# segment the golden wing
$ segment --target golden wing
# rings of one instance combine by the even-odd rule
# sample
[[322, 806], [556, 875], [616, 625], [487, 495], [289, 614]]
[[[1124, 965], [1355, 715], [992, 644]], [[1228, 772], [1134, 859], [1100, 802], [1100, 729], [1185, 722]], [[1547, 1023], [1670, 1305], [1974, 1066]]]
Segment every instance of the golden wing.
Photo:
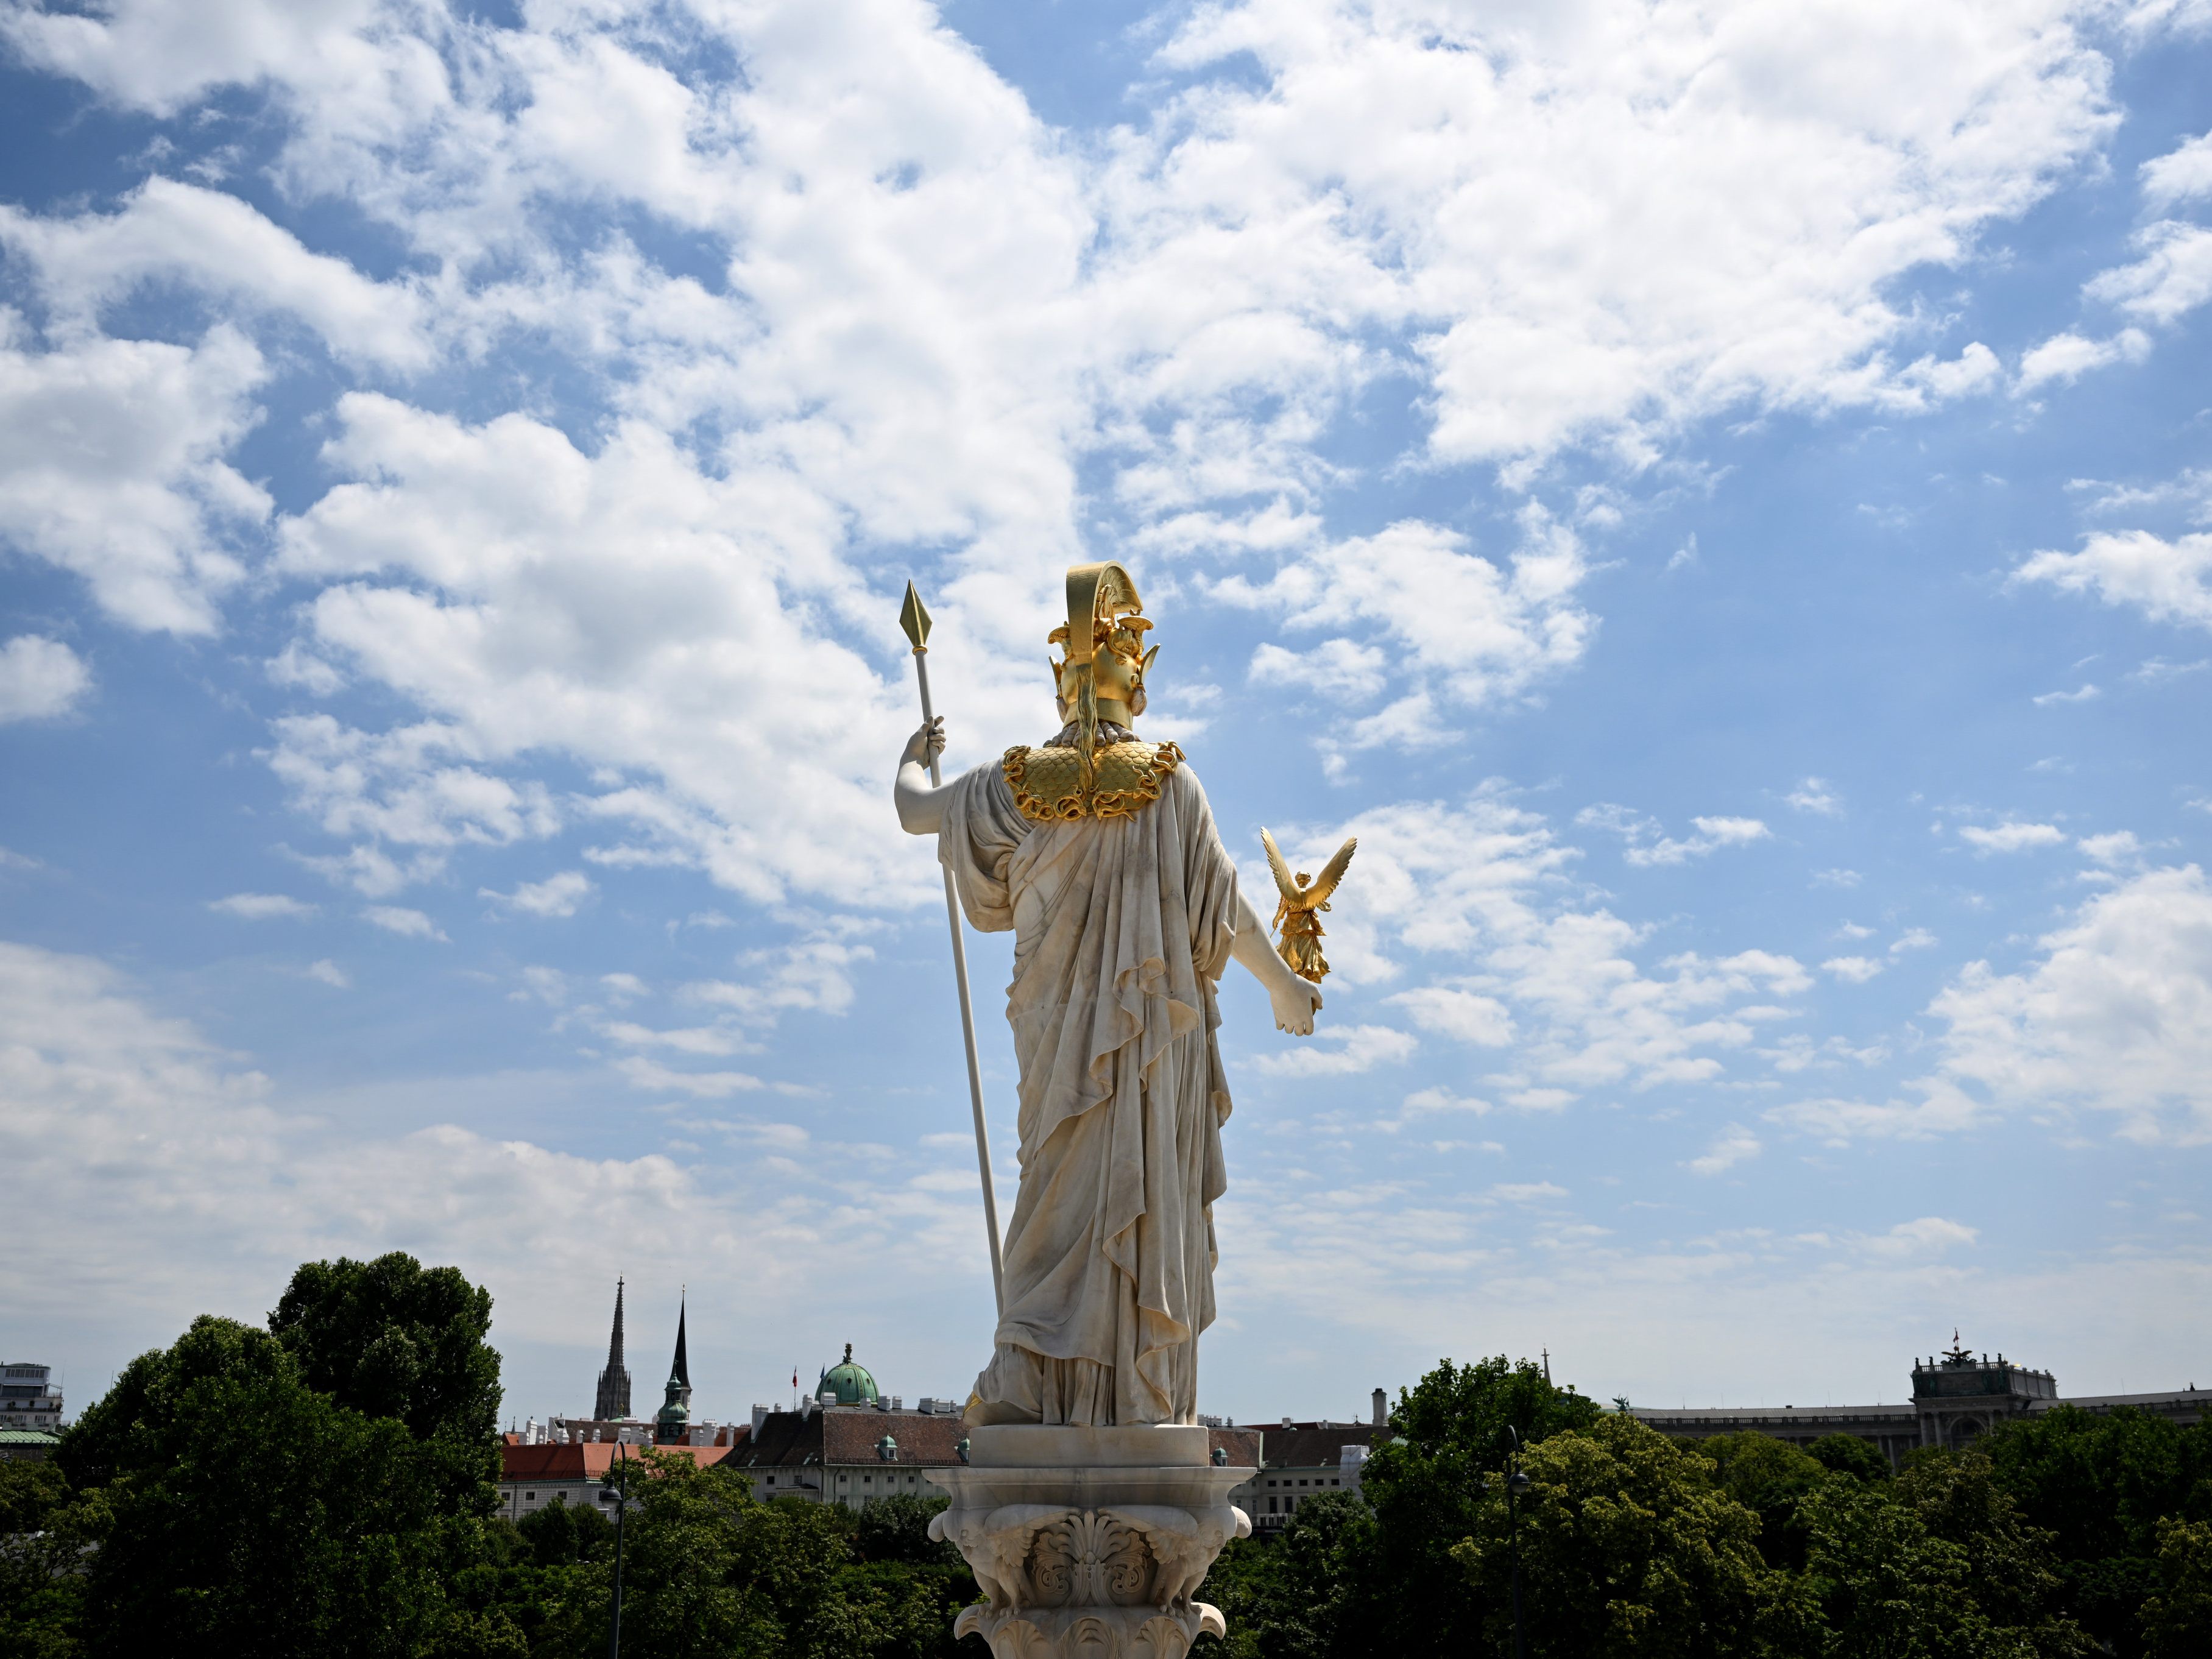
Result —
[[1307, 890], [1316, 905], [1327, 900], [1336, 887], [1348, 867], [1357, 846], [1357, 837], [1348, 839], [1326, 865], [1319, 876]]
[[1262, 837], [1270, 867], [1285, 903], [1293, 910], [1304, 908], [1304, 896], [1270, 832], [1262, 827]]

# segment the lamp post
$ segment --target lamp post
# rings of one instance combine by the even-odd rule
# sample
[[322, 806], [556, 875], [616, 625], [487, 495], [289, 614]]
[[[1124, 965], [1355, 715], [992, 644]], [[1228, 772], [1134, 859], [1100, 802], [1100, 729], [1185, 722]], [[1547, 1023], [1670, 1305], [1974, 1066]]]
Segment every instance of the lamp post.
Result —
[[616, 1517], [616, 1542], [613, 1567], [609, 1653], [609, 1659], [619, 1659], [623, 1534], [623, 1522], [629, 1504], [627, 1448], [624, 1444], [617, 1446], [617, 1459], [602, 1482], [602, 1495], [611, 1493]]
[[1517, 1498], [1533, 1485], [1533, 1480], [1519, 1468], [1521, 1448], [1516, 1429], [1508, 1424], [1500, 1437], [1505, 1441], [1505, 1488], [1509, 1521], [1509, 1538], [1515, 1659], [1526, 1659], [1522, 1621], [1521, 1572], [1517, 1548]]

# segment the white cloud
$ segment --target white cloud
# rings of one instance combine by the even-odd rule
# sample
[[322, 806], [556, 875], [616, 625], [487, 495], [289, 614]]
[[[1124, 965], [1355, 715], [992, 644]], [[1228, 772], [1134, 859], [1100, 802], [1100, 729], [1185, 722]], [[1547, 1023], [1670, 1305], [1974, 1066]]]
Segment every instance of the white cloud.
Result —
[[1195, 288], [1224, 259], [1206, 242], [1297, 247], [1297, 255], [1242, 279], [1302, 320], [1317, 308], [1301, 291], [1327, 282], [1413, 321], [1436, 399], [1431, 455], [1446, 460], [1540, 455], [1581, 437], [1609, 436], [1632, 450], [1681, 422], [1742, 401], [1808, 407], [1869, 402], [1909, 409], [1987, 385], [1994, 368], [1984, 347], [1897, 368], [1886, 355], [1911, 328], [1885, 292], [1913, 266], [1961, 261], [1982, 224], [2021, 210], [2108, 129], [2104, 65], [2048, 4], [1991, 8], [1747, 5], [1718, 12], [1605, 3], [1496, 15], [1419, 2], [1386, 8], [1261, 2], [1198, 10], [1160, 54], [1164, 67], [1187, 71], [1258, 64], [1258, 84], [1210, 87], [1187, 100], [1192, 133], [1132, 156], [1166, 177], [1193, 223], [1151, 256]]
[[2008, 820], [1992, 828], [1972, 825], [1960, 826], [1957, 834], [1981, 855], [2011, 853], [2028, 849], [2064, 844], [2069, 839], [2065, 832], [2053, 824]]
[[1808, 776], [1786, 797], [1787, 804], [1799, 811], [1826, 816], [1838, 816], [1842, 809], [1841, 799], [1830, 784], [1818, 777]]
[[1921, 927], [1912, 927], [1902, 933], [1888, 947], [1890, 955], [1894, 956], [1911, 951], [1930, 948], [1939, 944], [1936, 936], [1928, 930]]
[[1738, 1125], [1729, 1125], [1713, 1142], [1703, 1155], [1688, 1162], [1686, 1167], [1699, 1175], [1709, 1176], [1718, 1174], [1759, 1155], [1763, 1146], [1755, 1135]]
[[2212, 228], [2170, 219], [2149, 226], [2136, 234], [2134, 244], [2143, 256], [2133, 264], [2101, 272], [2085, 285], [2084, 293], [2137, 318], [2157, 324], [2170, 324], [2212, 298]]
[[2120, 362], [2139, 363], [2148, 359], [2151, 348], [2150, 337], [2139, 330], [2130, 328], [2108, 339], [2094, 340], [2075, 332], [2062, 333], [2041, 343], [2023, 356], [2016, 382], [2016, 390], [2028, 393], [2054, 381], [2069, 385], [2087, 373]]
[[2036, 551], [2014, 571], [2013, 580], [2046, 582], [2068, 593], [2093, 593], [2108, 605], [2133, 606], [2155, 620], [2212, 628], [2212, 533], [2185, 534], [2171, 542], [2144, 530], [2094, 532], [2086, 537], [2080, 552]]
[[423, 911], [409, 908], [385, 905], [371, 905], [364, 908], [360, 913], [362, 919], [381, 929], [404, 937], [444, 940], [447, 937]]
[[100, 310], [151, 281], [186, 283], [246, 309], [282, 310], [306, 320], [340, 356], [388, 366], [422, 368], [430, 361], [421, 295], [413, 289], [372, 283], [343, 259], [311, 252], [295, 237], [235, 196], [156, 176], [126, 195], [118, 213], [64, 219], [40, 217], [0, 204], [0, 243], [27, 266], [54, 322], [71, 332], [90, 331]]
[[512, 893], [501, 893], [488, 889], [479, 889], [479, 896], [491, 899], [507, 909], [543, 918], [564, 918], [573, 916], [584, 899], [595, 890], [595, 884], [580, 871], [562, 872], [538, 884], [520, 884]]
[[1997, 974], [1985, 963], [1971, 963], [1929, 1003], [1928, 1012], [1947, 1023], [1935, 1069], [1905, 1085], [1903, 1097], [1879, 1103], [1834, 1098], [1798, 1102], [1767, 1113], [1771, 1121], [1835, 1140], [1886, 1136], [1922, 1137], [1971, 1129], [1998, 1115], [2088, 1110], [2113, 1115], [2122, 1135], [2142, 1141], [2192, 1145], [2212, 1141], [2212, 893], [2197, 866], [2149, 870], [2085, 902], [2068, 924], [2039, 940], [2039, 959], [2015, 974]]
[[2076, 844], [2083, 854], [2096, 863], [2108, 866], [2135, 863], [2140, 860], [2144, 850], [2137, 837], [2132, 832], [2122, 830], [2081, 838]]
[[2187, 140], [2172, 151], [2142, 164], [2139, 170], [2144, 202], [2155, 210], [2168, 208], [2179, 203], [2212, 196], [2212, 132]]
[[1419, 1043], [1412, 1035], [1387, 1026], [1360, 1024], [1340, 1028], [1319, 1027], [1311, 1038], [1298, 1039], [1288, 1048], [1256, 1055], [1248, 1062], [1255, 1069], [1272, 1075], [1291, 1077], [1350, 1076], [1364, 1073], [1380, 1065], [1400, 1064], [1412, 1056]]
[[1442, 985], [1432, 985], [1395, 994], [1387, 1000], [1405, 1008], [1416, 1024], [1426, 1030], [1480, 1046], [1502, 1047], [1511, 1043], [1515, 1036], [1511, 1016], [1504, 1006], [1494, 998]]
[[90, 670], [67, 644], [40, 635], [22, 634], [0, 644], [0, 723], [52, 718], [68, 712], [91, 687]]
[[266, 377], [261, 354], [234, 329], [219, 325], [193, 347], [153, 342], [95, 339], [41, 353], [14, 349], [13, 314], [0, 308], [0, 539], [82, 577], [103, 611], [130, 627], [200, 635], [216, 629], [216, 600], [245, 574], [234, 542], [267, 517], [270, 499], [222, 458], [258, 417], [248, 396]]
[[1821, 963], [1822, 969], [1838, 979], [1855, 984], [1865, 983], [1883, 971], [1885, 964], [1878, 960], [1862, 956], [1844, 956], [1827, 959]]
[[1332, 848], [1352, 833], [1361, 840], [1358, 873], [1334, 900], [1330, 959], [1347, 984], [1384, 984], [1415, 968], [1424, 982], [1393, 998], [1425, 1029], [1475, 1042], [1510, 1041], [1493, 1084], [1501, 1100], [1532, 1109], [1557, 1109], [1589, 1088], [1623, 1083], [1636, 1088], [1713, 1078], [1723, 1068], [1713, 1051], [1747, 1047], [1761, 1021], [1780, 1017], [1772, 1000], [1805, 991], [1812, 981], [1793, 958], [1753, 949], [1717, 958], [1687, 951], [1665, 957], [1650, 972], [1634, 960], [1650, 933], [1600, 908], [1578, 908], [1565, 880], [1576, 853], [1558, 842], [1542, 818], [1486, 793], [1460, 805], [1403, 804], [1377, 808], [1326, 830], [1280, 831], [1287, 852]]
[[343, 989], [349, 988], [351, 982], [349, 976], [332, 961], [326, 958], [315, 961], [304, 970], [307, 976], [335, 988]]
[[2143, 1140], [2212, 1141], [2212, 895], [2197, 866], [2149, 871], [2086, 902], [2069, 924], [2041, 939], [2042, 960], [2020, 974], [1997, 975], [1982, 963], [1972, 964], [1930, 1005], [1930, 1012], [1950, 1021], [1941, 1075], [1947, 1085], [1972, 1088], [1994, 1107], [2022, 1109], [2067, 1103], [2118, 1115], [2123, 1133]]
[[1569, 1190], [1549, 1182], [1497, 1183], [1487, 1189], [1487, 1195], [1496, 1200], [1510, 1203], [1524, 1204], [1566, 1198]]
[[1615, 804], [1601, 803], [1583, 810], [1575, 820], [1577, 824], [1605, 830], [1619, 835], [1626, 844], [1623, 855], [1626, 862], [1636, 866], [1674, 866], [1720, 850], [1769, 838], [1771, 832], [1761, 820], [1731, 817], [1695, 817], [1692, 821], [1698, 833], [1679, 840], [1667, 837], [1656, 819]]
[[1855, 888], [1861, 884], [1863, 878], [1859, 872], [1845, 868], [1832, 868], [1814, 872], [1811, 878], [1814, 886], [1848, 890]]
[[319, 907], [283, 895], [241, 892], [208, 902], [208, 909], [246, 920], [264, 920], [274, 918], [301, 919], [316, 915]]
[[1926, 1217], [1895, 1225], [1882, 1235], [1856, 1235], [1855, 1241], [1859, 1248], [1872, 1255], [1898, 1257], [1921, 1258], [1938, 1256], [1948, 1251], [1973, 1245], [1978, 1240], [1979, 1230], [1956, 1221], [1937, 1217]]
[[2099, 687], [2093, 684], [2086, 684], [2072, 691], [2045, 693], [2033, 696], [2032, 701], [2036, 707], [2045, 707], [2061, 704], [2076, 703], [2096, 700], [2102, 695]]
[[[1522, 541], [1506, 568], [1469, 552], [1464, 537], [1443, 526], [1408, 520], [1370, 536], [1319, 545], [1281, 567], [1264, 586], [1235, 576], [1214, 590], [1225, 601], [1280, 613], [1292, 628], [1309, 630], [1369, 623], [1389, 644], [1383, 649], [1335, 636], [1314, 647], [1322, 676], [1348, 686], [1389, 660], [1412, 686], [1381, 714], [1352, 723], [1346, 740], [1352, 747], [1434, 741], [1443, 733], [1438, 704], [1474, 708], [1521, 696], [1543, 678], [1575, 664], [1586, 647], [1592, 621], [1572, 599], [1587, 570], [1580, 543], [1571, 531], [1533, 508], [1523, 514]], [[1279, 680], [1297, 675], [1299, 652], [1270, 645], [1254, 660], [1255, 678]]]

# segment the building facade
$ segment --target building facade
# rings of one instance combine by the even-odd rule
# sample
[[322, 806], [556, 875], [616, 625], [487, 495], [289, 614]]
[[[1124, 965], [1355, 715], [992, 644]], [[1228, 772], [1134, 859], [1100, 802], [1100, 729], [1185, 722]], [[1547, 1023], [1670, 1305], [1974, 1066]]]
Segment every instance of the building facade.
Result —
[[1663, 1433], [1694, 1441], [1749, 1430], [1804, 1448], [1827, 1435], [1840, 1433], [1864, 1440], [1899, 1468], [1908, 1452], [1925, 1446], [1961, 1450], [2008, 1420], [2068, 1406], [2100, 1414], [2125, 1407], [2166, 1418], [2185, 1426], [2201, 1420], [2208, 1395], [2193, 1386], [2160, 1393], [2061, 1399], [2053, 1374], [1962, 1348], [1954, 1332], [1954, 1348], [1914, 1363], [1909, 1400], [1896, 1405], [1670, 1409], [1632, 1407], [1632, 1414]]
[[[611, 1501], [602, 1485], [617, 1456], [635, 1457], [639, 1449], [612, 1442], [525, 1444], [511, 1435], [502, 1447], [499, 1515], [515, 1522], [558, 1502], [573, 1508], [594, 1507], [611, 1516]], [[713, 1467], [730, 1455], [729, 1447], [650, 1447], [646, 1449], [689, 1455], [700, 1468]]]
[[64, 1402], [62, 1389], [51, 1382], [51, 1368], [44, 1364], [27, 1362], [10, 1362], [0, 1366], [0, 1429], [57, 1432], [62, 1425]]
[[1364, 1462], [1374, 1448], [1394, 1437], [1388, 1425], [1387, 1395], [1380, 1388], [1373, 1392], [1370, 1422], [1321, 1420], [1300, 1422], [1286, 1418], [1275, 1426], [1217, 1431], [1217, 1445], [1225, 1435], [1237, 1437], [1227, 1462], [1255, 1466], [1255, 1476], [1231, 1493], [1231, 1500], [1250, 1516], [1255, 1535], [1265, 1535], [1286, 1526], [1306, 1500], [1328, 1492], [1358, 1492]]

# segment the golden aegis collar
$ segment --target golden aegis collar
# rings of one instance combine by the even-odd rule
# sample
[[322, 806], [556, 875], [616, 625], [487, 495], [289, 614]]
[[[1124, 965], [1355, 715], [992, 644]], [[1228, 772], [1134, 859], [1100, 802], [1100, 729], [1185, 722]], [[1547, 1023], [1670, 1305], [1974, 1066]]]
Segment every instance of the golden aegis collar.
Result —
[[1132, 740], [1101, 747], [1095, 751], [1087, 782], [1079, 750], [1072, 746], [1015, 747], [1006, 751], [1000, 764], [1018, 811], [1031, 822], [1048, 823], [1129, 816], [1158, 799], [1168, 776], [1185, 758], [1173, 742], [1157, 744]]

